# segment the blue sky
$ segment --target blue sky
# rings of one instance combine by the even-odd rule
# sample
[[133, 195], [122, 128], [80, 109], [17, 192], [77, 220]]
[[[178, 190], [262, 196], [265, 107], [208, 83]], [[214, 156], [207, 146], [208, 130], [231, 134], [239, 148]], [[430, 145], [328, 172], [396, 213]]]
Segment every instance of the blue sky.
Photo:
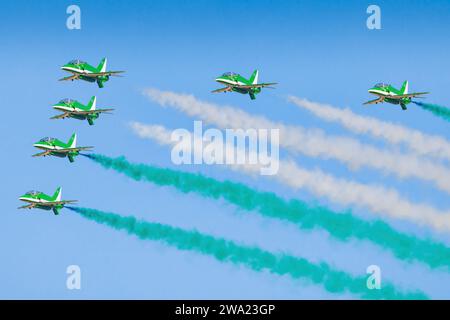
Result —
[[[18, 197], [30, 188], [52, 193], [57, 186], [63, 186], [63, 198], [79, 200], [81, 206], [139, 216], [145, 219], [198, 230], [269, 249], [291, 252], [315, 261], [326, 261], [352, 274], [363, 274], [370, 263], [382, 266], [383, 278], [406, 288], [420, 288], [434, 298], [449, 298], [450, 275], [440, 272], [432, 272], [422, 265], [407, 265], [367, 243], [336, 244], [320, 231], [304, 233], [289, 225], [240, 211], [224, 202], [207, 200], [194, 195], [183, 195], [170, 188], [160, 188], [130, 180], [80, 157], [71, 165], [64, 159], [51, 158], [39, 159], [31, 158], [33, 142], [45, 136], [54, 136], [64, 141], [77, 131], [79, 145], [94, 145], [96, 152], [113, 156], [126, 155], [130, 160], [172, 167], [169, 149], [135, 137], [127, 125], [132, 120], [175, 128], [193, 129], [193, 119], [171, 109], [163, 109], [148, 100], [140, 92], [148, 87], [193, 94], [200, 99], [219, 104], [230, 105], [289, 124], [322, 129], [330, 134], [353, 136], [337, 125], [324, 122], [284, 101], [288, 94], [351, 109], [355, 112], [449, 138], [449, 124], [413, 106], [406, 113], [390, 105], [363, 107], [361, 103], [371, 98], [366, 90], [376, 82], [388, 82], [398, 86], [408, 78], [411, 91], [432, 91], [428, 101], [450, 106], [450, 61], [447, 54], [450, 49], [449, 1], [377, 1], [382, 13], [382, 30], [368, 30], [366, 9], [371, 1], [242, 1], [237, 5], [228, 1], [1, 1], [0, 8], [2, 76], [0, 102], [3, 109], [3, 120], [0, 129], [3, 155], [0, 159], [3, 201], [0, 237], [0, 298], [193, 298], [346, 298], [327, 293], [322, 287], [220, 263], [211, 258], [177, 250], [157, 243], [145, 242], [86, 220], [66, 210], [57, 217], [42, 211], [20, 212]], [[412, 179], [400, 180], [373, 170], [351, 171], [338, 162], [300, 156], [294, 159], [306, 168], [319, 168], [337, 176], [394, 187], [407, 197], [442, 208], [450, 207], [450, 197], [427, 183]], [[228, 70], [248, 75], [257, 67], [260, 71], [260, 81], [279, 82], [276, 90], [262, 92], [254, 102], [239, 94], [213, 95], [209, 91], [218, 87], [213, 78]], [[97, 65], [102, 57], [108, 57], [108, 70], [126, 70], [125, 77], [111, 79], [102, 90], [87, 82], [57, 82], [65, 74], [58, 68], [71, 59], [78, 58]], [[90, 128], [87, 123], [70, 119], [58, 121], [48, 120], [54, 113], [50, 106], [66, 96], [86, 103], [92, 95], [97, 95], [97, 106], [117, 108], [113, 116], [105, 115]], [[294, 191], [263, 178], [248, 178], [221, 167], [195, 166], [179, 169], [202, 172], [215, 178], [241, 181], [263, 190], [271, 190], [287, 198], [294, 197], [338, 207], [303, 191]], [[82, 290], [66, 290], [66, 266], [78, 264], [82, 271]], [[81, 7], [81, 30], [68, 30], [66, 9], [72, 3]], [[431, 234], [431, 230], [393, 221], [399, 229], [421, 234]], [[354, 137], [380, 147], [379, 141], [363, 136]], [[449, 245], [450, 239], [445, 233], [432, 235]]]

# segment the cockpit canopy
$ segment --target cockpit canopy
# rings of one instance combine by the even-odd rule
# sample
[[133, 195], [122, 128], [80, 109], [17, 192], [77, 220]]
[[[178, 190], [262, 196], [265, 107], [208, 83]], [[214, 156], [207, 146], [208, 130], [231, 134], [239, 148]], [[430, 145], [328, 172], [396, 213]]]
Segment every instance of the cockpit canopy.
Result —
[[40, 142], [52, 142], [57, 139], [49, 137], [45, 137], [41, 139]]
[[378, 88], [382, 88], [389, 87], [390, 85], [386, 83], [377, 83], [374, 87]]
[[77, 65], [86, 63], [84, 61], [77, 59], [76, 59], [69, 61], [68, 64]]
[[233, 72], [227, 72], [222, 75], [224, 77], [236, 76], [237, 74]]
[[37, 195], [41, 193], [41, 192], [33, 190], [26, 192], [26, 195], [36, 196]]
[[74, 100], [67, 98], [63, 99], [58, 103], [68, 104], [72, 103]]

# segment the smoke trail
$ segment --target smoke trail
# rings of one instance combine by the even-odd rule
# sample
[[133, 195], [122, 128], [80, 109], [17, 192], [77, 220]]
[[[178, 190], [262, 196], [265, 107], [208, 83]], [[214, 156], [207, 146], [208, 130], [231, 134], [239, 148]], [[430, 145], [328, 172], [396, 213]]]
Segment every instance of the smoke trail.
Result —
[[308, 230], [319, 228], [327, 230], [332, 237], [341, 241], [346, 241], [351, 238], [362, 240], [368, 240], [391, 252], [398, 258], [410, 261], [420, 261], [433, 268], [441, 267], [448, 271], [450, 264], [450, 249], [444, 245], [427, 239], [421, 239], [398, 232], [385, 223], [379, 220], [369, 222], [355, 217], [350, 213], [336, 213], [326, 208], [309, 206], [303, 202], [294, 199], [287, 201], [279, 197], [273, 193], [256, 191], [242, 184], [229, 181], [219, 181], [202, 175], [183, 172], [149, 165], [129, 163], [124, 157], [112, 158], [102, 155], [92, 154], [86, 156], [106, 168], [112, 169], [138, 181], [144, 180], [160, 186], [171, 186], [184, 193], [194, 192], [206, 198], [218, 199], [222, 198], [232, 204], [249, 211], [255, 210], [268, 217], [275, 218], [295, 223], [301, 228]]
[[337, 108], [330, 105], [312, 102], [306, 99], [301, 99], [294, 96], [289, 96], [287, 100], [299, 107], [307, 110], [323, 120], [331, 122], [336, 122], [353, 132], [359, 134], [368, 134], [376, 138], [381, 138], [392, 144], [403, 144], [421, 156], [432, 156], [445, 159], [450, 160], [450, 142], [444, 138], [439, 136], [427, 134], [417, 130], [411, 129], [402, 125], [380, 120], [372, 117], [359, 115], [353, 112], [349, 108], [343, 109]]
[[66, 207], [86, 218], [111, 227], [118, 230], [123, 230], [144, 240], [151, 240], [160, 241], [181, 250], [193, 251], [200, 254], [212, 256], [222, 262], [227, 262], [238, 265], [244, 265], [256, 271], [266, 270], [276, 275], [288, 275], [295, 279], [305, 278], [315, 284], [322, 284], [327, 291], [334, 293], [350, 292], [366, 299], [427, 299], [426, 295], [420, 292], [402, 293], [390, 284], [384, 284], [380, 290], [371, 290], [367, 289], [365, 277], [353, 277], [341, 271], [335, 270], [325, 263], [314, 264], [305, 259], [284, 254], [274, 254], [256, 247], [242, 246], [234, 242], [200, 233], [196, 231], [189, 231], [167, 225], [139, 220], [131, 216], [122, 216], [115, 214], [86, 208]]
[[[355, 181], [347, 180], [327, 174], [318, 169], [310, 170], [301, 167], [292, 161], [287, 161], [272, 159], [272, 166], [278, 168], [277, 174], [269, 177], [296, 190], [305, 189], [316, 196], [326, 198], [333, 202], [366, 210], [368, 209], [374, 213], [391, 216], [397, 219], [409, 220], [424, 225], [430, 226], [439, 231], [450, 231], [450, 211], [441, 211], [427, 204], [413, 203], [403, 197], [395, 190], [376, 185], [362, 184]], [[182, 141], [172, 139], [172, 132], [161, 125], [147, 125], [136, 122], [130, 124], [132, 129], [139, 137], [151, 139], [162, 145], [176, 146], [179, 151], [185, 154], [194, 153], [194, 157], [205, 160], [209, 163], [214, 163], [214, 159], [210, 159], [209, 154], [202, 151], [204, 146], [216, 150], [222, 150], [226, 158], [233, 158], [236, 153], [245, 158], [246, 149], [235, 148], [234, 144], [215, 140], [211, 142], [201, 137], [194, 139], [186, 139]], [[239, 165], [226, 163], [226, 165], [233, 170], [252, 175], [257, 173], [261, 165], [243, 164]], [[261, 159], [258, 151], [248, 151], [254, 159]], [[195, 134], [190, 132], [191, 137]]]
[[351, 138], [338, 136], [328, 135], [320, 129], [309, 129], [299, 126], [291, 126], [280, 123], [274, 122], [261, 116], [252, 115], [239, 109], [217, 105], [198, 100], [194, 96], [172, 92], [166, 92], [151, 88], [144, 91], [145, 95], [162, 106], [169, 106], [223, 129], [231, 128], [254, 129], [270, 129], [274, 128], [280, 130], [280, 145], [288, 150], [309, 156], [325, 159], [334, 159], [345, 164], [351, 169], [366, 168], [371, 168], [403, 178], [416, 178], [433, 183], [438, 188], [450, 194], [450, 170], [446, 167], [433, 161], [419, 157], [413, 154], [405, 154], [400, 152], [380, 149]]
[[447, 121], [450, 121], [450, 108], [434, 104], [430, 104], [417, 101], [413, 101], [415, 104], [419, 106], [423, 109], [429, 111], [435, 115]]

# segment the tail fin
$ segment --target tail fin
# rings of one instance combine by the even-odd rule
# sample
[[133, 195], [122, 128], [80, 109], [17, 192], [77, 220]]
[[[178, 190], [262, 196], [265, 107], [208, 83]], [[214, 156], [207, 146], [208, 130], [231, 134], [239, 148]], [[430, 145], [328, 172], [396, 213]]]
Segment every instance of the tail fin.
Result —
[[76, 147], [77, 137], [76, 133], [74, 133], [71, 137], [69, 141], [68, 142], [69, 148], [74, 148]]
[[54, 201], [61, 201], [62, 188], [60, 187], [58, 187], [53, 196]]
[[255, 70], [251, 76], [249, 80], [252, 84], [257, 84], [258, 82], [258, 70]]
[[409, 85], [408, 81], [404, 81], [401, 89], [402, 94], [408, 94]]
[[88, 105], [89, 110], [95, 110], [96, 108], [96, 96], [93, 96], [89, 102]]
[[103, 58], [99, 64], [97, 68], [98, 72], [104, 72], [106, 71], [107, 63], [107, 58]]

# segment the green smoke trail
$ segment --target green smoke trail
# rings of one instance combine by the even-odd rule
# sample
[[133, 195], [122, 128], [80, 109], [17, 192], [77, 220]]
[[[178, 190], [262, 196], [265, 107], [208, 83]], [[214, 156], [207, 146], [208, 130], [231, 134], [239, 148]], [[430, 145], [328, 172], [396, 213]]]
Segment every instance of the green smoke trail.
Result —
[[426, 295], [420, 292], [402, 293], [390, 284], [383, 284], [380, 290], [367, 290], [366, 277], [353, 277], [341, 271], [334, 270], [326, 263], [314, 264], [304, 259], [284, 254], [274, 254], [256, 247], [242, 246], [231, 241], [202, 234], [196, 231], [189, 231], [167, 225], [139, 220], [131, 216], [122, 216], [115, 214], [86, 208], [66, 207], [86, 218], [111, 227], [118, 230], [124, 230], [140, 239], [160, 241], [181, 250], [187, 250], [211, 256], [220, 261], [246, 266], [256, 271], [266, 270], [276, 275], [288, 275], [295, 279], [307, 278], [315, 284], [322, 284], [326, 290], [332, 293], [349, 292], [360, 296], [365, 299], [427, 299]]
[[413, 101], [416, 105], [420, 106], [423, 109], [429, 111], [435, 115], [445, 120], [450, 121], [450, 108], [434, 104], [430, 104], [417, 101]]
[[341, 241], [346, 241], [351, 238], [370, 241], [391, 252], [398, 258], [408, 261], [420, 261], [433, 268], [441, 267], [448, 271], [450, 267], [450, 249], [443, 244], [401, 233], [397, 231], [382, 221], [366, 221], [358, 218], [349, 213], [337, 213], [326, 208], [310, 206], [298, 200], [285, 200], [272, 193], [257, 191], [242, 184], [228, 181], [220, 181], [197, 174], [189, 173], [142, 164], [131, 164], [123, 157], [113, 158], [96, 154], [87, 156], [107, 169], [111, 168], [122, 173], [135, 180], [145, 180], [160, 186], [172, 186], [184, 193], [194, 192], [204, 197], [216, 199], [221, 198], [241, 208], [249, 211], [256, 210], [265, 216], [285, 220], [297, 224], [300, 228], [308, 230], [316, 228], [322, 228], [328, 231], [331, 236]]

